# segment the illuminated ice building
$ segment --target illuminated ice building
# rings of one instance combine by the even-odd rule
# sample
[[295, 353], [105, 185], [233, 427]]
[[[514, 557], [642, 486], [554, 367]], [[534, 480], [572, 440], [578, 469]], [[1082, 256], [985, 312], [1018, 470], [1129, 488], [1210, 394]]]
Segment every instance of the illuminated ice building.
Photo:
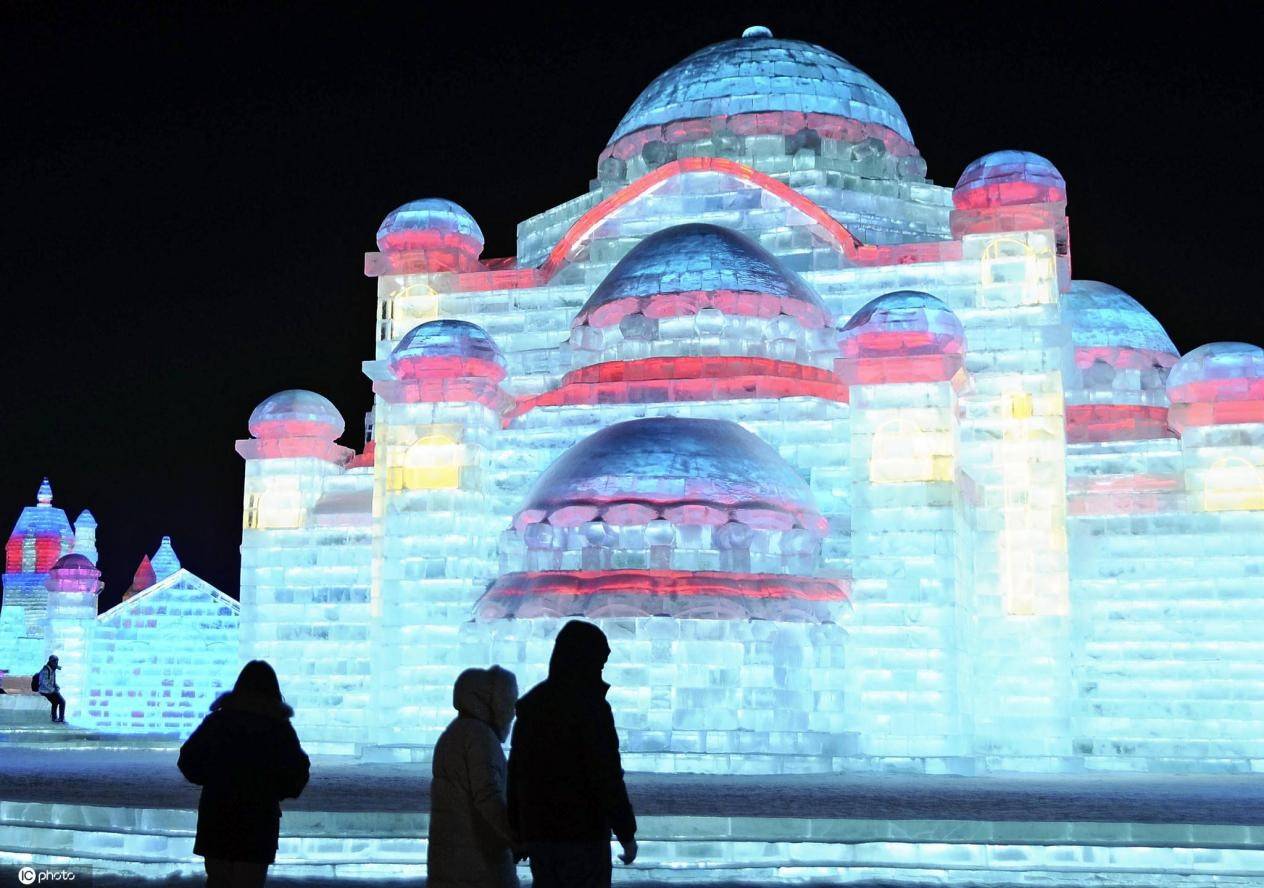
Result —
[[[98, 614], [98, 597], [103, 588], [97, 564], [97, 521], [89, 510], [82, 511], [72, 527], [64, 511], [54, 506], [51, 483], [45, 478], [38, 489], [36, 505], [23, 508], [6, 543], [0, 606], [0, 673], [28, 676], [41, 668], [49, 654], [58, 655], [62, 668], [57, 680], [67, 700], [66, 719], [75, 727], [125, 734], [188, 734], [198, 725], [213, 697], [231, 685], [238, 668], [238, 603], [182, 566], [168, 537], [164, 537], [152, 558], [144, 556], [121, 603]], [[0, 709], [0, 735], [7, 729]]]
[[1180, 356], [1158, 321], [1133, 297], [1109, 284], [1073, 279], [1065, 181], [1051, 162], [1029, 151], [997, 150], [968, 165], [952, 189], [932, 184], [898, 103], [872, 79], [829, 50], [757, 29], [701, 50], [652, 81], [616, 127], [588, 191], [520, 224], [516, 257], [484, 260], [481, 229], [458, 204], [435, 198], [407, 202], [384, 219], [365, 271], [377, 281], [371, 441], [359, 455], [337, 444], [345, 423], [329, 400], [308, 391], [284, 391], [260, 403], [237, 450], [246, 459], [240, 655], [273, 661], [313, 750], [421, 759], [451, 715], [451, 682], [463, 667], [497, 662], [516, 671], [524, 688], [542, 677], [555, 630], [570, 617], [596, 621], [612, 639], [611, 693], [629, 769], [747, 773], [906, 767], [934, 771], [993, 769], [1247, 769], [1264, 754], [1264, 350], [1222, 342]]

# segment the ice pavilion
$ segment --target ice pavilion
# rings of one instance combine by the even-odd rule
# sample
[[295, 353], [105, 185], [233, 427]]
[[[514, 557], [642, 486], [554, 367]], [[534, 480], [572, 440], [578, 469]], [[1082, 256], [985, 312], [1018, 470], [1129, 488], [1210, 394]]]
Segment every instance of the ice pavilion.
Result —
[[541, 676], [553, 634], [566, 618], [587, 617], [607, 630], [615, 652], [606, 673], [631, 769], [746, 773], [864, 769], [1249, 769], [1264, 757], [1264, 350], [1219, 342], [1180, 356], [1158, 321], [1132, 296], [1109, 284], [1073, 278], [1066, 182], [1051, 162], [1029, 151], [997, 150], [968, 165], [953, 188], [934, 184], [895, 98], [833, 51], [751, 27], [741, 37], [706, 47], [662, 74], [635, 101], [600, 154], [589, 190], [519, 224], [516, 257], [485, 259], [479, 224], [452, 200], [415, 199], [386, 216], [364, 269], [377, 283], [369, 444], [359, 453], [338, 444], [345, 422], [333, 404], [312, 391], [281, 391], [258, 406], [237, 449], [245, 460], [240, 655], [273, 661], [297, 709], [299, 730], [317, 750], [421, 759], [449, 717], [451, 681], [464, 666], [500, 662], [526, 686]]

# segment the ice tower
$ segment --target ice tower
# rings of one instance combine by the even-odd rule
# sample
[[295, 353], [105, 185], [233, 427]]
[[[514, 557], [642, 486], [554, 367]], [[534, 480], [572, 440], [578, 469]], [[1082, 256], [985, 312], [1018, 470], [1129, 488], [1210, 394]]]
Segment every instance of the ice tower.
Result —
[[47, 596], [45, 583], [53, 567], [60, 558], [74, 549], [75, 534], [64, 511], [52, 505], [53, 495], [49, 480], [45, 478], [38, 489], [36, 505], [23, 508], [5, 547], [5, 571], [3, 579], [3, 606], [23, 610], [26, 623], [26, 635], [43, 638]]
[[600, 623], [615, 649], [607, 673], [630, 767], [674, 771], [782, 772], [895, 767], [940, 771], [1014, 768], [1245, 769], [1264, 755], [1258, 658], [1250, 641], [1264, 626], [1264, 351], [1238, 342], [1208, 345], [1181, 358], [1157, 320], [1118, 287], [1072, 278], [1067, 182], [1051, 161], [1030, 151], [996, 150], [968, 165], [951, 189], [933, 183], [897, 102], [870, 77], [831, 51], [756, 28], [695, 53], [653, 81], [617, 124], [587, 191], [519, 224], [516, 257], [483, 258], [484, 234], [469, 212], [446, 198], [411, 200], [386, 216], [364, 269], [377, 283], [369, 442], [359, 455], [336, 443], [344, 424], [333, 404], [309, 391], [284, 391], [260, 403], [237, 450], [245, 459], [240, 655], [275, 663], [304, 737], [316, 750], [423, 759], [450, 714], [450, 684], [464, 667], [500, 662], [526, 686], [542, 676], [557, 627], [575, 617]]

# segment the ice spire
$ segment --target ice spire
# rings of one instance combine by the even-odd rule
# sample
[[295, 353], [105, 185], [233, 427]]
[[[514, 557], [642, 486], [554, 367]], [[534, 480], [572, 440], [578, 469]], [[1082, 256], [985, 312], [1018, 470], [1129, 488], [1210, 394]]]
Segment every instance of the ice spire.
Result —
[[84, 509], [74, 523], [74, 532], [75, 538], [73, 551], [86, 557], [95, 565], [98, 561], [98, 551], [96, 545], [96, 533], [98, 525], [96, 519], [89, 510]]
[[51, 507], [53, 496], [50, 482], [48, 477], [44, 477], [40, 485], [37, 495], [37, 502], [39, 507]]
[[126, 601], [133, 596], [155, 584], [156, 578], [154, 569], [147, 554], [142, 559], [135, 573], [131, 586], [123, 593], [122, 600]]
[[159, 547], [151, 560], [152, 567], [157, 581], [161, 581], [172, 575], [181, 568], [181, 564], [172, 546], [170, 536], [163, 536]]

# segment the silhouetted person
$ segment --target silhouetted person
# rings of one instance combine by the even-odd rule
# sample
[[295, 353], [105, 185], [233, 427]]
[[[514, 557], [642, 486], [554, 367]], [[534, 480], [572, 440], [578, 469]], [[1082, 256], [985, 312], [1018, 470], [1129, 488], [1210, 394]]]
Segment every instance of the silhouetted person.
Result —
[[519, 691], [514, 674], [498, 666], [487, 669], [466, 669], [454, 684], [453, 705], [459, 714], [444, 731], [434, 749], [429, 835], [427, 853], [427, 888], [517, 888], [519, 883], [515, 867], [515, 836], [509, 822], [506, 795], [506, 763], [502, 745], [508, 736]]
[[244, 666], [232, 690], [215, 699], [207, 716], [182, 747], [177, 765], [188, 781], [202, 786], [194, 853], [204, 857], [208, 888], [257, 888], [265, 883], [268, 867], [274, 861], [278, 845], [281, 799], [298, 797], [309, 779], [309, 761], [289, 720], [294, 712], [283, 700], [275, 672], [268, 663], [255, 659]]
[[629, 865], [637, 857], [636, 823], [625, 785], [612, 711], [605, 697], [610, 686], [602, 681], [602, 671], [611, 651], [603, 632], [593, 624], [572, 620], [558, 633], [549, 666], [549, 677], [519, 700], [509, 763], [509, 804], [511, 820], [529, 855], [535, 888], [605, 888], [611, 884], [612, 868], [609, 844], [612, 831], [624, 849], [619, 858]]
[[66, 701], [60, 693], [59, 685], [56, 679], [56, 672], [61, 669], [57, 655], [52, 655], [38, 674], [38, 692], [48, 700], [51, 706], [51, 722], [56, 723], [64, 723], [65, 705]]

